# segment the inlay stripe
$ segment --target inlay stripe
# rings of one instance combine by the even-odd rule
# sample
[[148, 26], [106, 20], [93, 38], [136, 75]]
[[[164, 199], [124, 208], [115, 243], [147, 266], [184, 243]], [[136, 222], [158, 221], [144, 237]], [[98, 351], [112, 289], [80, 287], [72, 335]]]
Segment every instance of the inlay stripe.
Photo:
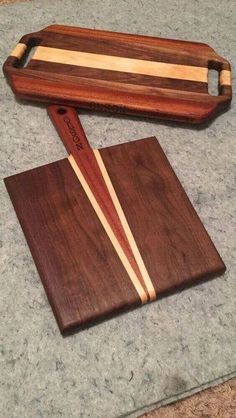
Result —
[[96, 68], [108, 70], [155, 76], [177, 79], [188, 80], [203, 82], [207, 82], [208, 69], [201, 67], [175, 64], [128, 58], [97, 54], [46, 47], [42, 46], [38, 46], [36, 49], [32, 59], [50, 62], [55, 62], [63, 64], [76, 65], [92, 68]]
[[100, 207], [96, 199], [80, 169], [76, 163], [72, 155], [69, 155], [68, 159], [72, 167], [84, 190], [97, 215], [107, 234], [110, 240], [129, 276], [141, 300], [142, 304], [147, 303], [148, 299], [145, 291], [134, 271], [130, 264], [130, 263], [123, 250], [112, 229], [109, 224]]

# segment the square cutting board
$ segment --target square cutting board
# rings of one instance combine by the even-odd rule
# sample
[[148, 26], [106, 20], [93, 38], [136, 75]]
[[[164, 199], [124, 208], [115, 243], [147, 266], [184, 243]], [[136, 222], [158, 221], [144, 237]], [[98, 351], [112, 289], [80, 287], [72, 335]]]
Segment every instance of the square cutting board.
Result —
[[[5, 183], [26, 238], [61, 332], [66, 332], [142, 304], [139, 296], [93, 208], [68, 160], [64, 159], [6, 178]], [[200, 280], [214, 277], [225, 272], [225, 266], [167, 159], [156, 138], [152, 137], [99, 150], [101, 156], [144, 262], [158, 297], [169, 292]]]

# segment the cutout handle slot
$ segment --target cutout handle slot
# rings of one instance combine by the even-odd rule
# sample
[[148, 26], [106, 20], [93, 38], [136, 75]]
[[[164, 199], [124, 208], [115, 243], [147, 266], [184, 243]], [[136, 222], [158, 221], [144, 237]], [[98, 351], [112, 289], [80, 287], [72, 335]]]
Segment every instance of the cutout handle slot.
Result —
[[231, 91], [232, 93], [231, 72], [230, 66], [228, 62], [214, 61], [210, 61], [208, 64], [208, 93], [212, 96], [228, 96]]
[[37, 37], [32, 37], [28, 35], [25, 35], [16, 46], [9, 56], [4, 64], [3, 69], [4, 73], [7, 74], [8, 70], [11, 68], [19, 69], [26, 68], [28, 63], [32, 57], [37, 46], [41, 44], [41, 39]]

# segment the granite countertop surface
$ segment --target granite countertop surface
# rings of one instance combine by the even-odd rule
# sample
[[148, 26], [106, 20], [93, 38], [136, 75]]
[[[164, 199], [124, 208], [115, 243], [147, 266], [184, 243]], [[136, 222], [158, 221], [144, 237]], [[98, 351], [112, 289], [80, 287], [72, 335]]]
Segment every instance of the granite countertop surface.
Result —
[[[2, 178], [66, 157], [66, 152], [49, 120], [44, 107], [16, 101], [2, 73], [0, 79], [0, 145], [1, 153], [0, 212], [1, 231], [0, 252], [1, 262], [0, 284], [0, 416], [7, 418], [89, 417], [94, 418], [137, 417], [144, 411], [232, 377], [236, 369], [235, 301], [236, 209], [235, 181], [236, 167], [236, 124], [234, 99], [230, 110], [217, 118], [208, 127], [199, 128], [151, 120], [82, 112], [81, 119], [92, 147], [101, 147], [151, 136], [158, 138], [188, 195], [227, 266], [227, 271], [224, 276], [189, 289], [65, 338], [61, 337], [28, 248], [3, 182]], [[236, 63], [236, 44], [235, 31], [236, 5], [234, 1], [143, 0], [97, 1], [43, 0], [0, 6], [0, 55], [2, 63], [23, 34], [38, 30], [50, 24], [57, 23], [205, 42], [230, 61], [234, 70]]]

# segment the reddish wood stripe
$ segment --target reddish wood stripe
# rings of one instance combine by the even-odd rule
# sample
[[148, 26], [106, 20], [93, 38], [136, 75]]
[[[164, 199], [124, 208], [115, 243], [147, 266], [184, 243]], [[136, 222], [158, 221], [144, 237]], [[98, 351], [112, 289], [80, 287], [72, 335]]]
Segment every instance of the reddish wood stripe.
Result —
[[[115, 190], [113, 186], [108, 173], [104, 164], [99, 150], [94, 150], [94, 155], [95, 155], [104, 180], [108, 189], [110, 195], [118, 214], [120, 220], [123, 227], [136, 261], [139, 268], [146, 287], [148, 291], [148, 295], [151, 301], [156, 299], [156, 291], [154, 287], [151, 279], [144, 263], [141, 255], [136, 243], [132, 232], [130, 228], [121, 205], [118, 198]], [[144, 298], [144, 290], [141, 294], [142, 296], [142, 301]], [[141, 286], [138, 286], [137, 290], [138, 292], [138, 288]]]
[[[223, 96], [210, 96], [207, 94], [173, 91], [172, 96], [169, 89], [162, 89], [141, 87], [137, 88], [138, 92], [136, 92], [130, 88], [126, 87], [119, 83], [112, 83], [109, 89], [107, 85], [108, 82], [98, 80], [92, 84], [92, 80], [83, 78], [77, 79], [77, 83], [71, 79], [77, 77], [68, 77], [66, 84], [64, 76], [56, 75], [50, 79], [49, 74], [45, 79], [45, 74], [39, 73], [36, 76], [35, 71], [28, 69], [23, 70], [19, 73], [16, 68], [11, 75], [11, 81], [12, 85], [17, 85], [18, 97], [22, 99], [35, 100], [35, 97], [40, 97], [40, 100], [47, 103], [57, 103], [76, 107], [92, 109], [96, 111], [114, 112], [120, 114], [124, 113], [134, 115], [140, 115], [152, 117], [163, 117], [168, 119], [186, 121], [194, 123], [202, 122], [203, 115], [209, 115], [217, 102], [224, 107], [225, 99]], [[227, 86], [228, 92], [230, 98], [231, 88]], [[159, 97], [152, 91], [158, 90]], [[114, 85], [115, 89], [111, 89]], [[118, 86], [123, 87], [119, 89]], [[129, 102], [133, 100], [132, 104]]]
[[204, 93], [208, 93], [208, 84], [203, 82], [174, 79], [136, 74], [120, 72], [118, 71], [104, 70], [73, 65], [54, 63], [31, 59], [27, 67], [27, 68], [38, 71], [56, 74], [78, 77], [82, 77], [97, 80], [102, 80], [127, 84], [131, 84], [150, 87], [150, 85], [154, 87], [158, 87], [176, 90], [180, 90]]

